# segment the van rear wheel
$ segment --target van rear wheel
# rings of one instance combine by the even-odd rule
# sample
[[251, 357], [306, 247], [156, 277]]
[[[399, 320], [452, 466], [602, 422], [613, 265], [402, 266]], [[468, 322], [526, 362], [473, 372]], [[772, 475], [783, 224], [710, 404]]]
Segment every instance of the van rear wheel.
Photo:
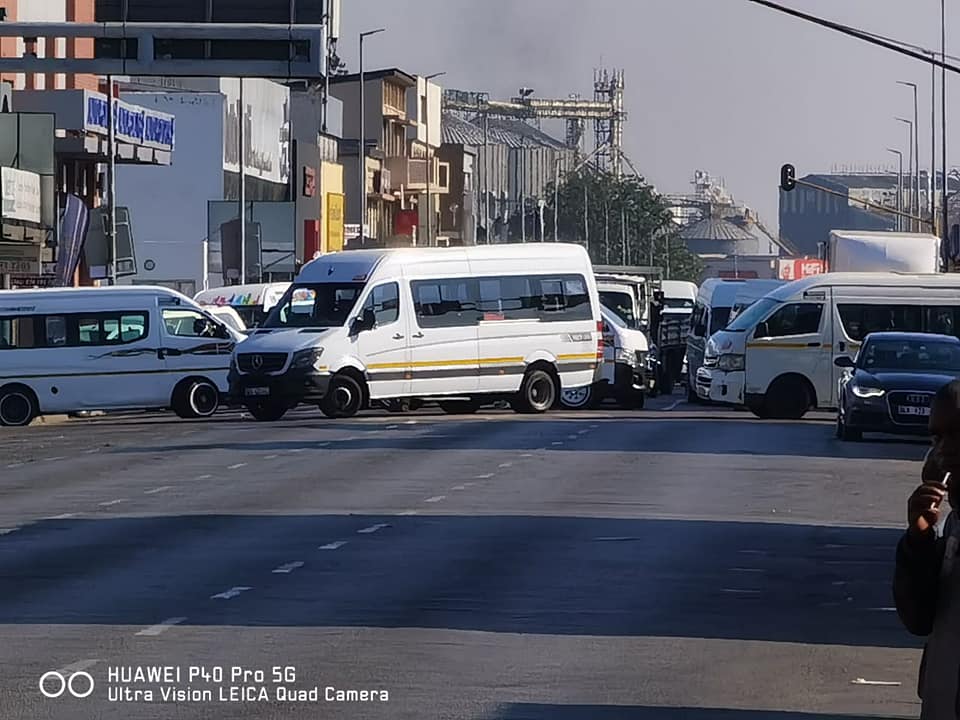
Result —
[[536, 368], [526, 372], [518, 394], [511, 404], [515, 412], [536, 414], [543, 413], [551, 409], [557, 401], [559, 393], [557, 380], [552, 374], [542, 368]]
[[24, 386], [16, 385], [11, 385], [0, 389], [0, 426], [6, 426], [19, 427], [28, 425], [39, 413], [37, 402], [33, 392]]

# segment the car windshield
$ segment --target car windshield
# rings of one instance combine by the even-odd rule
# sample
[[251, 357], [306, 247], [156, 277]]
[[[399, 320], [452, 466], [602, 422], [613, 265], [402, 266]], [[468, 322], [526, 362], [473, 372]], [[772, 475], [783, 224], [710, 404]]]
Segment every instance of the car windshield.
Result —
[[625, 292], [613, 291], [600, 291], [599, 295], [602, 304], [620, 317], [626, 323], [627, 327], [634, 329], [639, 329], [639, 322], [634, 313], [634, 300], [633, 296]]
[[954, 374], [960, 375], [960, 344], [939, 340], [902, 339], [880, 339], [868, 341], [858, 357], [858, 367], [869, 372], [891, 371], [896, 372], [928, 372]]
[[607, 307], [607, 312], [602, 312], [602, 316], [605, 321], [620, 328], [628, 328], [626, 322], [618, 315], [615, 312], [611, 311]]
[[332, 327], [341, 326], [346, 323], [363, 288], [364, 283], [306, 283], [292, 285], [269, 314], [261, 327], [268, 328], [305, 327]]
[[734, 332], [744, 332], [753, 328], [766, 317], [777, 307], [781, 304], [779, 301], [768, 298], [763, 298], [754, 303], [737, 315], [735, 319], [727, 325], [726, 330]]

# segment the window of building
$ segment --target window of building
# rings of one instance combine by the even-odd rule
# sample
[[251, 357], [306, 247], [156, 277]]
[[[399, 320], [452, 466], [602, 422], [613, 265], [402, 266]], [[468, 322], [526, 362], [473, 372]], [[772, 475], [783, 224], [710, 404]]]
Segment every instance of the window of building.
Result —
[[818, 303], [793, 303], [781, 308], [763, 324], [758, 330], [763, 331], [757, 336], [774, 338], [817, 333], [820, 327], [823, 305]]

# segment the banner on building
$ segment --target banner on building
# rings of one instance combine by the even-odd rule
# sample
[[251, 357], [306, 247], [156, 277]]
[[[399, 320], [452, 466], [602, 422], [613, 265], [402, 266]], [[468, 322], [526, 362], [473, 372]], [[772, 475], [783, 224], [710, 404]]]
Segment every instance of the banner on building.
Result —
[[[115, 138], [119, 141], [167, 151], [173, 151], [175, 139], [175, 116], [127, 103], [115, 98], [114, 103], [114, 126]], [[83, 130], [104, 136], [108, 135], [109, 129], [107, 95], [84, 91], [85, 104]]]
[[343, 250], [345, 238], [344, 213], [345, 195], [338, 193], [327, 193], [325, 213], [326, 223], [326, 252], [337, 252]]
[[2, 200], [0, 207], [0, 217], [7, 220], [17, 220], [37, 224], [41, 223], [41, 180], [38, 174], [10, 167], [1, 167], [0, 172], [0, 196]]
[[[244, 79], [243, 84], [243, 117], [246, 175], [275, 183], [288, 184], [290, 175], [290, 112], [289, 89], [282, 84], [262, 79]], [[221, 91], [224, 96], [224, 171], [239, 173], [239, 139], [238, 108], [240, 92], [240, 80], [236, 78], [223, 78], [221, 82]]]
[[89, 224], [89, 212], [87, 206], [78, 196], [71, 194], [66, 196], [66, 201], [61, 215], [58, 253], [55, 277], [55, 285], [61, 287], [73, 287], [73, 280], [82, 252]]
[[825, 273], [825, 265], [824, 261], [814, 258], [802, 258], [798, 259], [792, 258], [780, 258], [778, 261], [778, 278], [782, 280], [789, 281], [800, 279], [810, 276]]

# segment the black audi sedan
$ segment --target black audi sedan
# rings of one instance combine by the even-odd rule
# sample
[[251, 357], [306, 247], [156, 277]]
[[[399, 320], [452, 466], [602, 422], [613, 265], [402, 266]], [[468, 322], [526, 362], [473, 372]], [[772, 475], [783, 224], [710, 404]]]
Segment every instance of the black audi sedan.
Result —
[[960, 376], [960, 339], [952, 336], [914, 333], [878, 332], [865, 338], [855, 361], [847, 357], [837, 357], [834, 364], [847, 370], [840, 379], [837, 438], [849, 441], [860, 440], [865, 432], [873, 432], [908, 435], [926, 434], [932, 398], [941, 387]]

